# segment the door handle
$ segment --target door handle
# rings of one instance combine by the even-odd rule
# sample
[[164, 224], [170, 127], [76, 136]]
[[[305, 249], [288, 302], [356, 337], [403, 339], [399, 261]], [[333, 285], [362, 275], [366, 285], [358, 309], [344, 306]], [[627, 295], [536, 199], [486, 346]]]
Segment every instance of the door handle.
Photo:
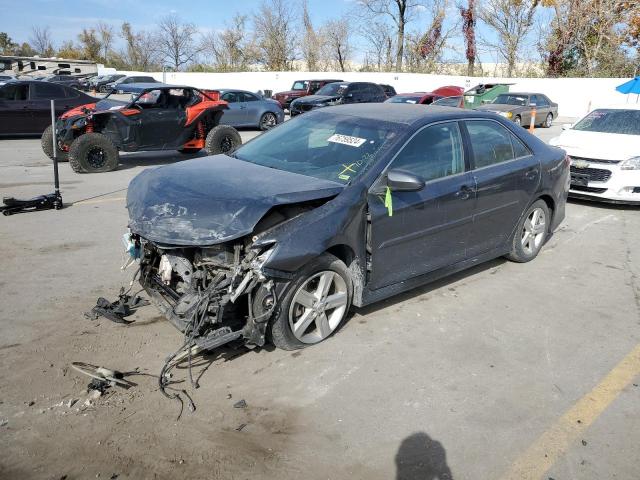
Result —
[[525, 175], [524, 175], [527, 180], [531, 180], [535, 179], [538, 175], [538, 170], [537, 168], [533, 168], [525, 172]]
[[462, 186], [458, 192], [455, 193], [456, 197], [462, 200], [466, 200], [470, 198], [472, 193], [475, 191], [471, 188], [465, 185], [463, 186]]

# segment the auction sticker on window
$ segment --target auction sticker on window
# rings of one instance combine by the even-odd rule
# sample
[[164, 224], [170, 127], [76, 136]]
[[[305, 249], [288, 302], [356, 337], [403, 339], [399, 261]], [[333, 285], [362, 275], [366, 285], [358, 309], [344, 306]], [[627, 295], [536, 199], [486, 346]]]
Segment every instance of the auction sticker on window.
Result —
[[340, 134], [334, 134], [326, 140], [329, 142], [336, 143], [350, 146], [355, 147], [359, 147], [365, 143], [367, 139], [357, 137], [344, 135]]

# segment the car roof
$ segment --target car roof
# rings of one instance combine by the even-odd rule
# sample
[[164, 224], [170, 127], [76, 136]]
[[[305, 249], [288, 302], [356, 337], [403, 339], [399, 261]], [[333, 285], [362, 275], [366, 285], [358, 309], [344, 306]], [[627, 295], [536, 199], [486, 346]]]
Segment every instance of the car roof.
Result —
[[[472, 110], [467, 110], [454, 107], [434, 106], [432, 105], [427, 108], [423, 105], [398, 103], [362, 103], [360, 104], [354, 104], [342, 105], [331, 107], [330, 111], [344, 115], [374, 120], [382, 120], [394, 123], [400, 123], [410, 125], [418, 123], [425, 123], [440, 120], [448, 120], [470, 118], [494, 118], [497, 116], [491, 113]], [[322, 109], [318, 111], [328, 111]]]
[[140, 83], [132, 83], [123, 85], [117, 88], [119, 89], [126, 90], [130, 93], [135, 93], [142, 92], [146, 90], [155, 90], [178, 89], [194, 89], [194, 87], [178, 85], [172, 85], [160, 83]]

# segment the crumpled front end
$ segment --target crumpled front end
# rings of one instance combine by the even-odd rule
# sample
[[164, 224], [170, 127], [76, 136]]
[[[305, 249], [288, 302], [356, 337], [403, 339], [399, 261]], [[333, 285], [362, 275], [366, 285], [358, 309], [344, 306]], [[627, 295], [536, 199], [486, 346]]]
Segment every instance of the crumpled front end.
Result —
[[264, 274], [262, 267], [271, 254], [273, 246], [254, 248], [242, 240], [204, 247], [164, 247], [133, 234], [131, 240], [140, 250], [140, 282], [153, 302], [171, 323], [193, 341], [200, 350], [209, 350], [237, 339], [242, 339], [248, 344], [263, 345], [267, 323], [276, 305], [277, 287], [275, 281]]

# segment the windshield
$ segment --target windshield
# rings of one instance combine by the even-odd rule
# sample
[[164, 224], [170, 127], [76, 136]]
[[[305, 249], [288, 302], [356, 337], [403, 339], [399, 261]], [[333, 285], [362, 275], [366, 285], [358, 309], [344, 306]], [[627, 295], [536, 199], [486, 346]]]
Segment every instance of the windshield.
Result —
[[304, 81], [295, 81], [292, 87], [292, 90], [306, 90], [308, 82]]
[[577, 123], [573, 128], [574, 130], [617, 134], [640, 135], [640, 110], [606, 109], [597, 109], [590, 113]]
[[407, 103], [414, 104], [419, 103], [422, 97], [423, 96], [394, 96], [385, 101], [387, 102], [385, 103]]
[[333, 96], [342, 95], [346, 90], [348, 86], [347, 84], [335, 83], [331, 83], [326, 85], [317, 91], [316, 94], [319, 95]]
[[260, 136], [238, 149], [232, 156], [244, 161], [272, 168], [345, 184], [361, 174], [374, 163], [382, 147], [389, 143], [398, 136], [400, 127], [396, 124], [370, 120], [354, 117], [319, 112], [293, 119], [267, 133]]
[[500, 94], [496, 98], [492, 103], [497, 104], [501, 104], [522, 106], [526, 106], [528, 101], [528, 97], [520, 95]]

